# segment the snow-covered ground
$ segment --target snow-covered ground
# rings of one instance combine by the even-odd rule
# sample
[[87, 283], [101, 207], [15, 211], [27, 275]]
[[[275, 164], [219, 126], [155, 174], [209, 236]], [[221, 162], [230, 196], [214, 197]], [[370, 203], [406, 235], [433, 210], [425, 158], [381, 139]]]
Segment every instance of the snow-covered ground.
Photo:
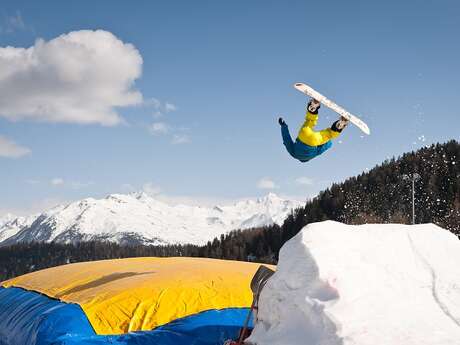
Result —
[[259, 319], [249, 341], [258, 345], [448, 345], [460, 344], [460, 241], [451, 233], [432, 224], [411, 226], [393, 224], [350, 226], [335, 222], [328, 221], [309, 225], [282, 247], [276, 272], [263, 289], [259, 302]]
[[63, 243], [76, 242], [84, 240], [107, 240], [125, 244], [130, 243], [157, 244], [193, 244], [202, 245], [220, 235], [235, 229], [243, 229], [281, 223], [293, 209], [303, 206], [302, 202], [283, 199], [272, 193], [262, 198], [237, 202], [231, 205], [207, 207], [184, 205], [169, 205], [153, 198], [144, 193], [133, 193], [131, 194], [113, 194], [101, 199], [88, 198], [66, 205], [61, 205], [31, 218], [5, 219], [4, 225], [0, 221], [0, 244], [5, 245], [19, 242], [40, 241], [54, 241]]

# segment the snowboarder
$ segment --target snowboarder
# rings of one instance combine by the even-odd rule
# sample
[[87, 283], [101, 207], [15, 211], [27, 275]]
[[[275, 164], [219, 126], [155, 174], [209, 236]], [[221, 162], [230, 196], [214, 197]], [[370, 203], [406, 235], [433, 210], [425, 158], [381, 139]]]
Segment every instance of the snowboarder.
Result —
[[337, 138], [345, 127], [346, 127], [349, 121], [343, 117], [333, 123], [331, 127], [320, 131], [315, 131], [314, 128], [316, 126], [318, 119], [318, 111], [320, 107], [320, 102], [312, 98], [307, 105], [306, 119], [299, 132], [297, 139], [294, 144], [287, 125], [281, 116], [278, 121], [281, 127], [281, 131], [283, 143], [290, 155], [301, 162], [307, 162], [312, 159], [328, 150], [332, 145], [331, 140]]

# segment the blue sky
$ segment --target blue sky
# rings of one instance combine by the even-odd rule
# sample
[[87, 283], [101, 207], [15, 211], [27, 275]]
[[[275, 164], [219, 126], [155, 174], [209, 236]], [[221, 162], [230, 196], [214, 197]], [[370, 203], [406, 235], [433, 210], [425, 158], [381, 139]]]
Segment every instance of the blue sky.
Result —
[[[336, 182], [361, 173], [386, 159], [429, 144], [459, 138], [459, 112], [457, 106], [460, 81], [460, 4], [456, 1], [259, 1], [81, 1], [69, 3], [60, 1], [28, 2], [3, 0], [0, 12], [0, 48], [33, 48], [38, 57], [35, 63], [23, 52], [0, 62], [0, 214], [11, 212], [23, 214], [40, 210], [60, 202], [144, 189], [170, 202], [192, 199], [208, 202], [259, 196], [271, 191], [288, 197], [307, 198]], [[294, 137], [303, 119], [306, 98], [291, 86], [296, 81], [306, 82], [367, 122], [373, 133], [368, 137], [351, 125], [327, 153], [306, 164], [292, 160], [282, 145], [276, 117], [283, 115]], [[107, 40], [112, 42], [113, 53], [92, 59], [76, 46], [69, 47], [59, 36], [73, 33], [82, 46], [91, 43], [96, 51]], [[321, 108], [319, 127], [328, 127], [337, 116], [331, 111]], [[81, 30], [104, 30], [109, 35], [81, 34]], [[14, 79], [3, 76], [1, 70], [14, 72]], [[19, 73], [22, 65], [35, 66]]]

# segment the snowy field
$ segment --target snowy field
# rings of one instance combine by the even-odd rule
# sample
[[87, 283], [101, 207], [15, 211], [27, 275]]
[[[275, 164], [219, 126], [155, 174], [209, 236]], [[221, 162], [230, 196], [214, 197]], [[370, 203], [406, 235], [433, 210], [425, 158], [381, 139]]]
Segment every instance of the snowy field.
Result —
[[460, 241], [451, 233], [432, 224], [410, 226], [393, 224], [352, 226], [330, 221], [309, 225], [282, 247], [276, 274], [269, 280], [260, 297], [258, 321], [249, 342], [259, 345], [334, 345], [338, 344], [357, 345], [449, 345], [460, 344]]

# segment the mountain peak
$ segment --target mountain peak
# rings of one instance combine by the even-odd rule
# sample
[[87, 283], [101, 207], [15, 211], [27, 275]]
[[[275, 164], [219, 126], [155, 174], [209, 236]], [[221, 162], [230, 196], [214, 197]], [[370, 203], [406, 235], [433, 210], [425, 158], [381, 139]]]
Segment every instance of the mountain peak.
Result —
[[268, 193], [264, 198], [264, 199], [269, 200], [274, 200], [278, 201], [283, 199], [281, 198], [276, 194], [272, 192]]
[[145, 192], [141, 190], [142, 191], [138, 191], [130, 193], [129, 195], [138, 200], [151, 199], [152, 197]]
[[278, 204], [288, 200], [282, 198], [276, 194], [272, 192], [271, 192], [266, 195], [262, 197], [257, 198], [257, 202], [263, 204]]
[[18, 217], [10, 213], [6, 213], [5, 215], [1, 216], [0, 217], [0, 227], [3, 224], [7, 223], [17, 218], [19, 218]]

